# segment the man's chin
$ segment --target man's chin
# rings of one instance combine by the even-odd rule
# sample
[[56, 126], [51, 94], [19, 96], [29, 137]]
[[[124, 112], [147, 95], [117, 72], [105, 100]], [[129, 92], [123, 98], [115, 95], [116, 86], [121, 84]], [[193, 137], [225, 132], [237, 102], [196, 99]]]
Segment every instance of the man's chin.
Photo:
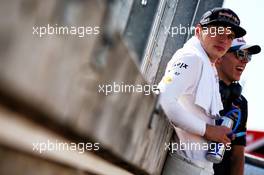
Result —
[[240, 79], [240, 77], [236, 77], [232, 80], [235, 81], [239, 81]]

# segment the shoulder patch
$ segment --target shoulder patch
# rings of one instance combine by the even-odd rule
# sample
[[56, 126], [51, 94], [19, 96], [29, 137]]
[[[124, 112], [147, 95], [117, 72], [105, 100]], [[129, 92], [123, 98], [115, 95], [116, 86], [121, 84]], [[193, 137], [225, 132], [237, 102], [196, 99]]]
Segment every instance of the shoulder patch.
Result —
[[165, 76], [164, 76], [162, 81], [164, 82], [162, 83], [169, 84], [171, 83], [173, 79], [171, 75], [167, 75]]

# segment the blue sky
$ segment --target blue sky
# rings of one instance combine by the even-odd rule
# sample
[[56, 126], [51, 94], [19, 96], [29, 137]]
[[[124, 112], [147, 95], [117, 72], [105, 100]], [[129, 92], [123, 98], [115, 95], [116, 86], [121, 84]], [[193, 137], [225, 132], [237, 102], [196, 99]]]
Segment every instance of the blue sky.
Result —
[[263, 23], [264, 15], [264, 0], [225, 0], [223, 6], [231, 9], [238, 14], [241, 21], [241, 26], [247, 30], [247, 34], [244, 38], [248, 44], [257, 44], [261, 46], [262, 52], [257, 55], [254, 55], [251, 62], [247, 64], [247, 66], [241, 78], [240, 82], [243, 87], [243, 95], [247, 98], [248, 102], [249, 112], [247, 126], [249, 130], [260, 130], [264, 131], [264, 33], [263, 31], [264, 27]]

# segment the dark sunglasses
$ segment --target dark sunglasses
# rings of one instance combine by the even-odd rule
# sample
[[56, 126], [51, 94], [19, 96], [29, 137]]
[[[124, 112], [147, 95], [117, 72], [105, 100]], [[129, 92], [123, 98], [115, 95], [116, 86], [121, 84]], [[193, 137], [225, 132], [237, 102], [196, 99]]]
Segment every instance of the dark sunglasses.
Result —
[[239, 50], [235, 51], [230, 51], [235, 54], [236, 58], [240, 60], [241, 61], [247, 61], [247, 62], [251, 61], [252, 56], [253, 55], [247, 52], [249, 51], [242, 50]]

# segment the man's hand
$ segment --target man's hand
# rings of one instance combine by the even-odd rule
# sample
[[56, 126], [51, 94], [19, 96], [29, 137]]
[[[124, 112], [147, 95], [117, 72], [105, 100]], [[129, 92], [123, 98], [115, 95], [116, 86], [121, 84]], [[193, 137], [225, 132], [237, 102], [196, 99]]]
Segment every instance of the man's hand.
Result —
[[206, 130], [204, 135], [204, 139], [205, 138], [208, 140], [218, 142], [226, 144], [224, 145], [231, 143], [231, 141], [228, 137], [227, 134], [231, 133], [232, 131], [231, 129], [224, 126], [215, 126], [206, 124]]

